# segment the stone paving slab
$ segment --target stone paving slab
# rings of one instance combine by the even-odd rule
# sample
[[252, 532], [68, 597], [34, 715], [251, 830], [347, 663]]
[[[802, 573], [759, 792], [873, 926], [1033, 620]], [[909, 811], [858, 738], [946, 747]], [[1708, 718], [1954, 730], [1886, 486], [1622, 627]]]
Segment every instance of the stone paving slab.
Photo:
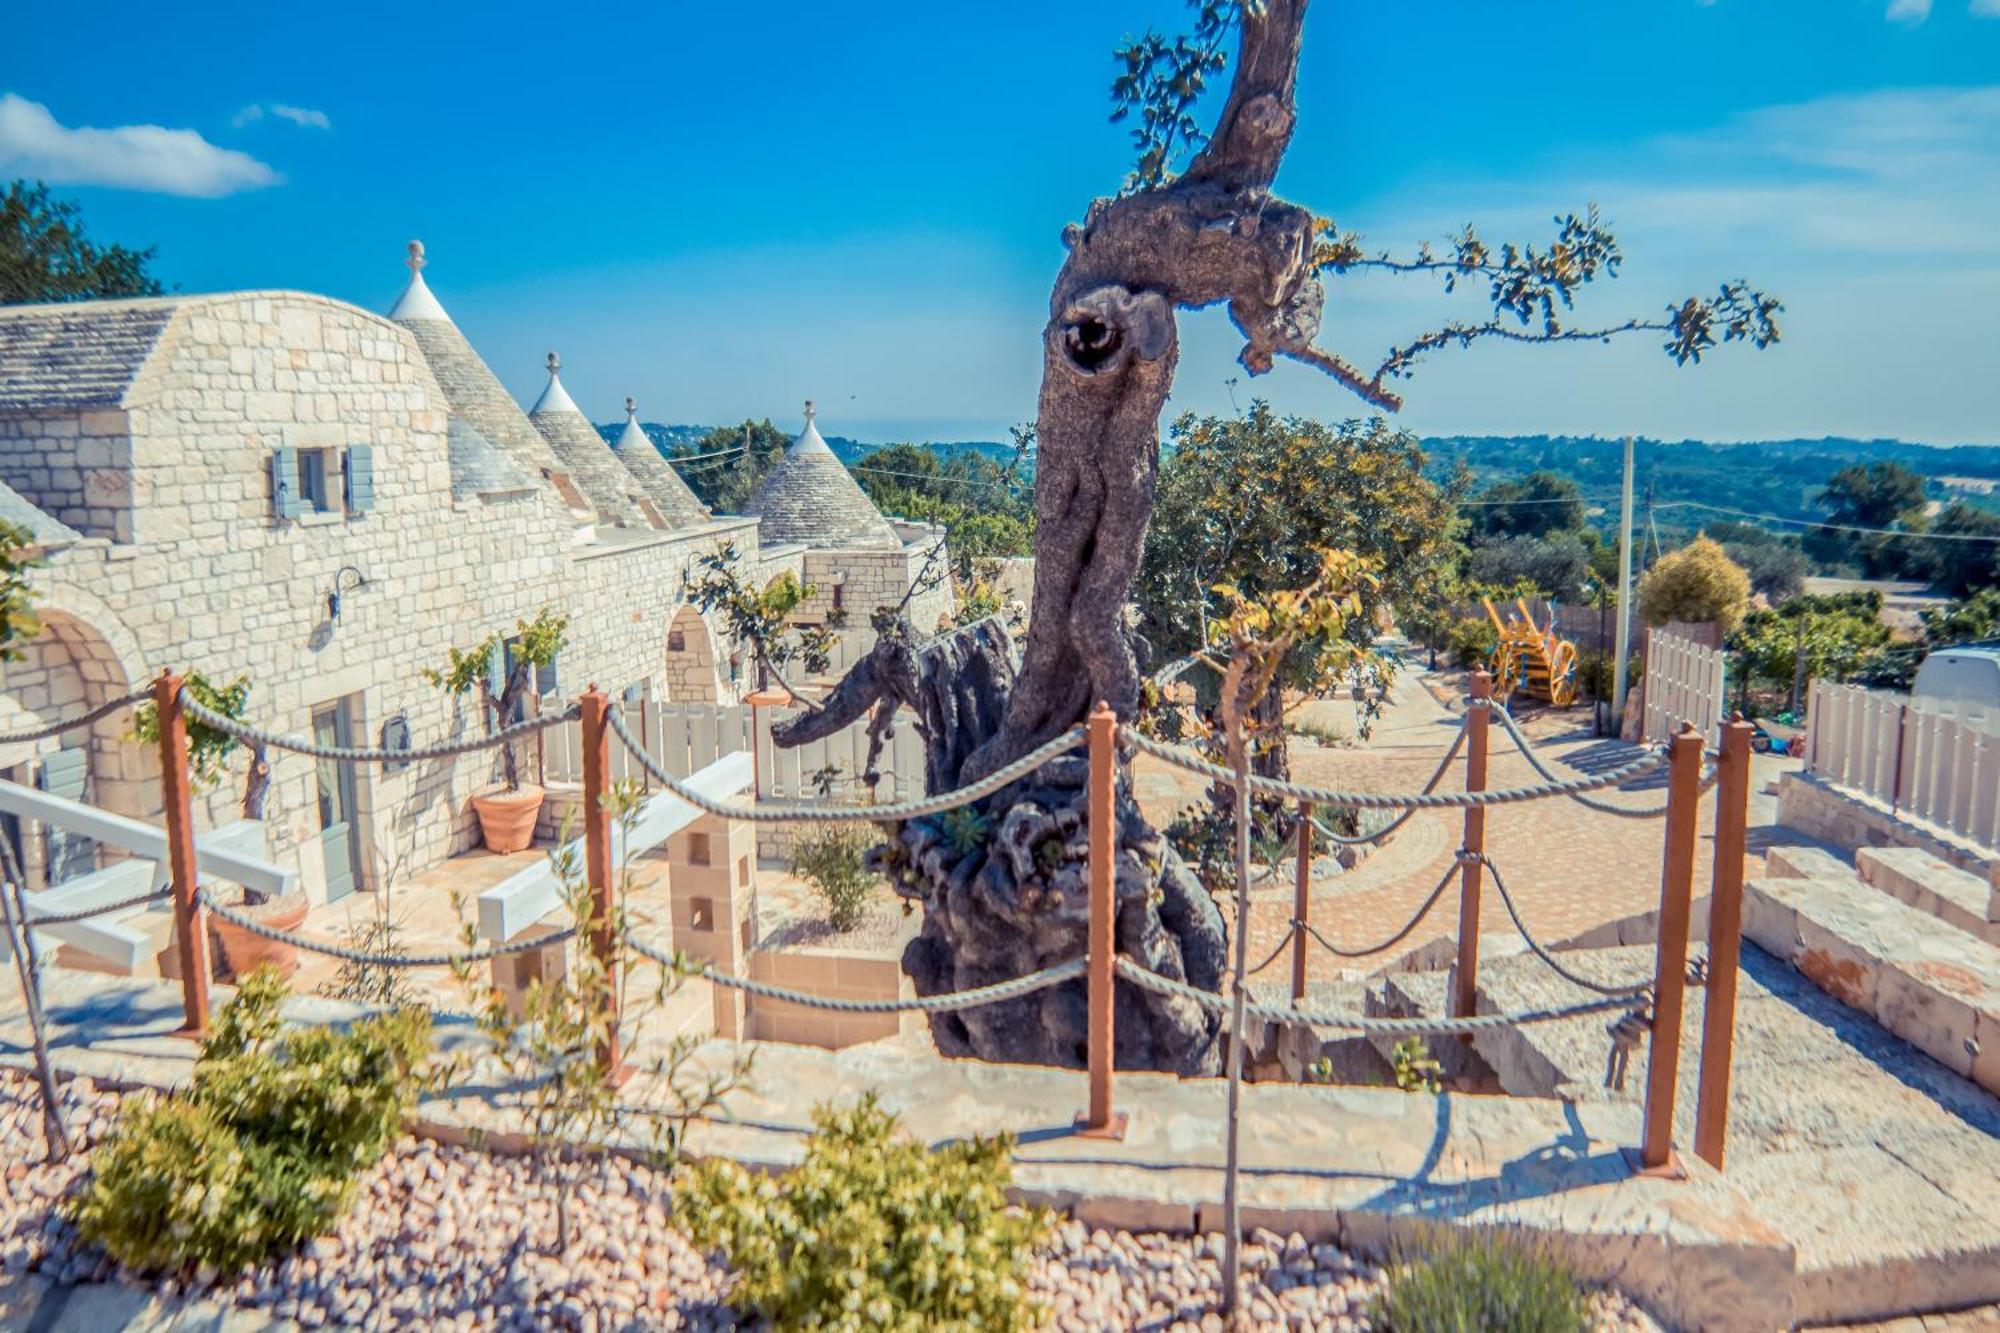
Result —
[[[1796, 1316], [1803, 1320], [1858, 1319], [2000, 1299], [2000, 1101], [1815, 987], [1809, 979], [1753, 945], [1745, 945], [1739, 986], [1726, 1179], [1795, 1247], [1798, 1269]], [[1479, 1037], [1478, 1050], [1502, 1076], [1530, 1092], [1581, 1089], [1590, 1097], [1636, 1108], [1645, 1088], [1648, 1049], [1634, 1052], [1623, 1094], [1601, 1088], [1608, 1040], [1601, 1021], [1583, 1018]], [[1483, 964], [1478, 995], [1482, 1013], [1581, 1000], [1589, 993], [1555, 976], [1531, 956]], [[1684, 1150], [1692, 1142], [1705, 992], [1690, 991], [1682, 1040], [1675, 1137]], [[1565, 965], [1600, 982], [1631, 980], [1653, 968], [1653, 949], [1632, 948], [1561, 955]], [[1444, 998], [1443, 974], [1389, 980], [1409, 994]]]

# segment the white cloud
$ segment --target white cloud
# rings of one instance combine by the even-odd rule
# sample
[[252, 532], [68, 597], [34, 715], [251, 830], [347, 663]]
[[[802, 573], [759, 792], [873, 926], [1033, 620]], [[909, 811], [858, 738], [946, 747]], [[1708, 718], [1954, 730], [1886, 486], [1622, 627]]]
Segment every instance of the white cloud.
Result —
[[1914, 24], [1918, 24], [1928, 19], [1932, 6], [1932, 0], [1890, 0], [1886, 15], [1889, 20]]
[[112, 128], [70, 127], [60, 124], [45, 106], [11, 93], [0, 95], [0, 176], [36, 177], [57, 184], [97, 185], [194, 197], [215, 197], [280, 183], [282, 177], [269, 166], [246, 154], [214, 145], [193, 130], [139, 124]]
[[237, 129], [262, 120], [268, 115], [288, 121], [301, 127], [326, 130], [331, 128], [330, 119], [325, 112], [314, 109], [298, 107], [280, 103], [259, 103], [246, 106], [233, 116], [232, 123]]
[[2000, 17], [2000, 0], [1971, 0], [1970, 13], [1979, 17]]

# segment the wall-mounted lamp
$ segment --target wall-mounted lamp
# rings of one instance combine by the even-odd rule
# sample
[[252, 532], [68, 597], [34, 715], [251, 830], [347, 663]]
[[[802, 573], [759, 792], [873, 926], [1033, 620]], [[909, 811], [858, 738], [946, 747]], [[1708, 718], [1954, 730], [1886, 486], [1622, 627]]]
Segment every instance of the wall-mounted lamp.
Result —
[[352, 565], [344, 565], [337, 571], [332, 589], [327, 598], [328, 620], [336, 621], [340, 618], [343, 591], [354, 591], [366, 586], [368, 581], [360, 570]]

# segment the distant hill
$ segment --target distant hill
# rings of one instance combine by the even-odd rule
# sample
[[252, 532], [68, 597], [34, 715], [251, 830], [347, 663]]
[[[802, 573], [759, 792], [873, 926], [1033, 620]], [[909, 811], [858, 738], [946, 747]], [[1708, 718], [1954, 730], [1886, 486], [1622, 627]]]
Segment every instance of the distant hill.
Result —
[[[1635, 440], [1635, 483], [1642, 498], [1650, 484], [1656, 504], [1689, 499], [1782, 518], [1807, 519], [1824, 516], [1813, 500], [1833, 472], [1851, 464], [1894, 460], [1931, 479], [1934, 496], [1963, 495], [1961, 480], [2000, 482], [2000, 445], [1931, 446], [1887, 439], [1867, 440], [1830, 437], [1718, 444], [1695, 440]], [[1442, 480], [1462, 463], [1471, 470], [1477, 488], [1542, 469], [1575, 478], [1589, 499], [1615, 502], [1621, 479], [1622, 442], [1609, 437], [1531, 436], [1437, 436], [1423, 439], [1432, 474]], [[693, 448], [710, 430], [709, 426], [641, 422], [642, 429], [667, 456]], [[1014, 445], [1000, 441], [953, 441], [928, 444], [943, 455], [973, 450], [1003, 462], [1013, 459]], [[828, 444], [849, 463], [884, 443], [828, 435]], [[623, 422], [597, 427], [607, 439], [615, 439]], [[2000, 498], [1982, 495], [1974, 502], [2000, 508]], [[1700, 521], [1693, 512], [1682, 511], [1690, 527]], [[1952, 489], [1936, 480], [1952, 477]]]

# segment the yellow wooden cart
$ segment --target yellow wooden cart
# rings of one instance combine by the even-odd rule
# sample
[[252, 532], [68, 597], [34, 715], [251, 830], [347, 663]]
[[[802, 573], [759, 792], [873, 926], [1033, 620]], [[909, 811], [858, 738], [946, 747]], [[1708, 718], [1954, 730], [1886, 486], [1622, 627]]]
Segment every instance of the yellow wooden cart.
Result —
[[1497, 692], [1503, 699], [1515, 691], [1564, 709], [1577, 702], [1579, 691], [1577, 679], [1577, 653], [1574, 643], [1555, 635], [1553, 611], [1547, 626], [1537, 626], [1524, 600], [1516, 597], [1513, 609], [1504, 619], [1488, 598], [1481, 600], [1499, 635], [1491, 666]]

